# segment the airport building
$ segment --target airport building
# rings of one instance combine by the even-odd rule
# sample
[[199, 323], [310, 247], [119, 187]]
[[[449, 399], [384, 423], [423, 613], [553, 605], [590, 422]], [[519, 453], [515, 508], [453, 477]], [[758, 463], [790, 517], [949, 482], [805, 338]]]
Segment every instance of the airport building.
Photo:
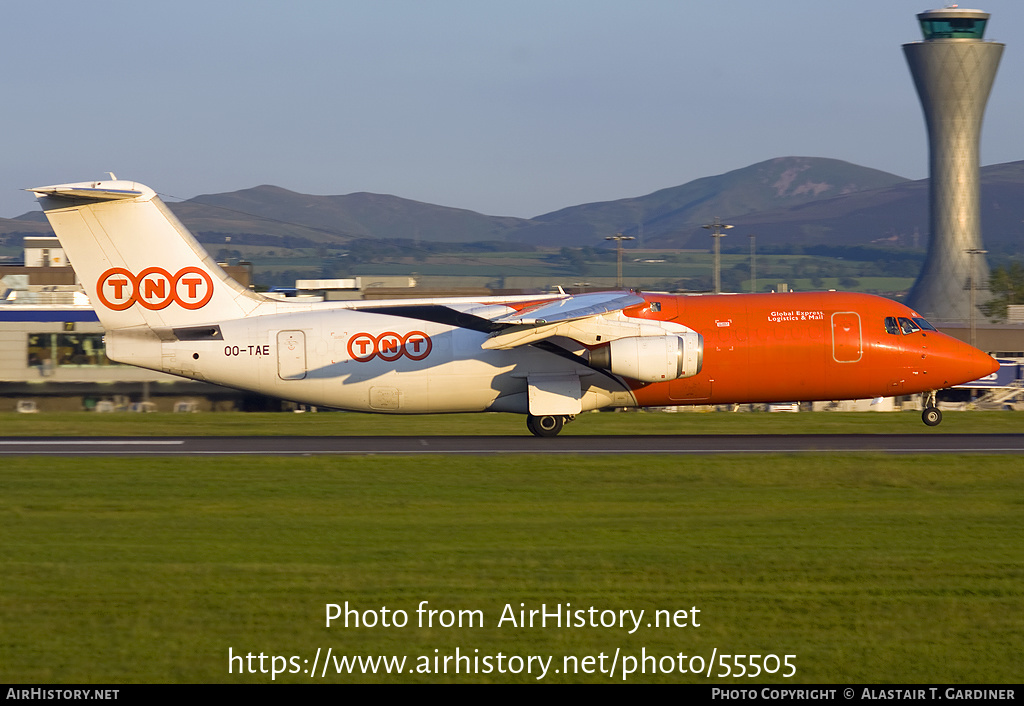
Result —
[[990, 15], [982, 11], [953, 6], [917, 14], [924, 40], [902, 45], [921, 102], [928, 131], [930, 188], [930, 239], [925, 263], [905, 302], [933, 322], [964, 322], [979, 314], [975, 308], [988, 299], [987, 282], [989, 273], [982, 241], [980, 210], [979, 146], [984, 111], [1004, 48], [1004, 44], [983, 40]]

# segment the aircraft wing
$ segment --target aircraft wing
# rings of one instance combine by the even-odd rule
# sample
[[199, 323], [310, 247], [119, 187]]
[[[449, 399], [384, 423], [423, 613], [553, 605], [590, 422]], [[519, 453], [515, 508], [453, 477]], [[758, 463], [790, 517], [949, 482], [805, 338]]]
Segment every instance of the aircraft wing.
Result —
[[644, 297], [629, 292], [597, 292], [572, 296], [552, 301], [542, 302], [511, 314], [496, 318], [494, 322], [502, 324], [538, 326], [585, 318], [621, 310], [628, 307], [645, 303]]
[[509, 349], [537, 343], [556, 336], [566, 337], [585, 345], [594, 346], [625, 337], [665, 335], [666, 330], [660, 322], [644, 323], [624, 316], [621, 310], [645, 303], [644, 297], [632, 293], [618, 291], [614, 292], [598, 292], [565, 297], [531, 304], [517, 310], [512, 307], [480, 304], [416, 305], [389, 305], [359, 308], [358, 310], [414, 318], [459, 326], [489, 334], [489, 338], [482, 343], [484, 349]]

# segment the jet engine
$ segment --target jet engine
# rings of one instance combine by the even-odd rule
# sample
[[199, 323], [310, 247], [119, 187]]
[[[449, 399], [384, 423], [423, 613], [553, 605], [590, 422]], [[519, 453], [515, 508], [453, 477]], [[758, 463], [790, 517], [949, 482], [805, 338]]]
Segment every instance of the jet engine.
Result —
[[659, 382], [694, 376], [701, 371], [703, 360], [703, 337], [694, 331], [676, 335], [624, 337], [590, 351], [590, 363], [594, 366], [622, 376], [646, 382]]

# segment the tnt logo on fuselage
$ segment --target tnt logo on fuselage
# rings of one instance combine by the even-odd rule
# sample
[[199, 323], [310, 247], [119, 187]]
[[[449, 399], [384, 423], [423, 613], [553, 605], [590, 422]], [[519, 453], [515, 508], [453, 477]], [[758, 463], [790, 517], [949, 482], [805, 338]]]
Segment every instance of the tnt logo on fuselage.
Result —
[[432, 349], [432, 342], [430, 337], [422, 331], [413, 331], [403, 335], [393, 332], [387, 332], [375, 335], [368, 333], [356, 333], [349, 340], [347, 346], [348, 352], [352, 360], [359, 362], [368, 362], [378, 357], [385, 361], [392, 362], [404, 357], [414, 361], [424, 360], [430, 353]]
[[136, 275], [123, 268], [111, 268], [102, 273], [98, 280], [96, 289], [99, 300], [106, 308], [116, 311], [124, 311], [136, 303], [149, 310], [161, 310], [173, 303], [190, 310], [200, 309], [209, 302], [213, 294], [213, 283], [209, 274], [197, 267], [185, 267], [173, 275], [161, 267], [150, 267]]

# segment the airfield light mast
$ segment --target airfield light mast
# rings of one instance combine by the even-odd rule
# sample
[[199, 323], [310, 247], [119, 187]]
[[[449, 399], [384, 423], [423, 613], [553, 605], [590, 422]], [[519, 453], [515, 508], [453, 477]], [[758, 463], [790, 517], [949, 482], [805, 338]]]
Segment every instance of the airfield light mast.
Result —
[[703, 225], [703, 229], [708, 229], [712, 231], [711, 236], [714, 240], [714, 294], [721, 294], [720, 261], [720, 238], [725, 237], [726, 233], [720, 232], [725, 229], [730, 229], [734, 227], [733, 225], [722, 224], [719, 218], [715, 216], [714, 223]]
[[623, 288], [622, 257], [623, 251], [622, 242], [635, 240], [635, 237], [631, 236], [625, 236], [619, 233], [614, 236], [609, 236], [605, 237], [605, 240], [612, 241], [616, 241], [617, 251], [617, 273], [616, 286], [619, 290]]
[[757, 293], [756, 259], [756, 234], [749, 234], [750, 244], [751, 270], [751, 293]]
[[[969, 279], [970, 283], [970, 344], [976, 347], [976, 301], [977, 279], [977, 268], [975, 264], [978, 256], [982, 256], [986, 254], [988, 250], [972, 248], [965, 251], [970, 257], [972, 266]], [[983, 257], [981, 262], [985, 263]], [[986, 288], [988, 283], [984, 283]]]

